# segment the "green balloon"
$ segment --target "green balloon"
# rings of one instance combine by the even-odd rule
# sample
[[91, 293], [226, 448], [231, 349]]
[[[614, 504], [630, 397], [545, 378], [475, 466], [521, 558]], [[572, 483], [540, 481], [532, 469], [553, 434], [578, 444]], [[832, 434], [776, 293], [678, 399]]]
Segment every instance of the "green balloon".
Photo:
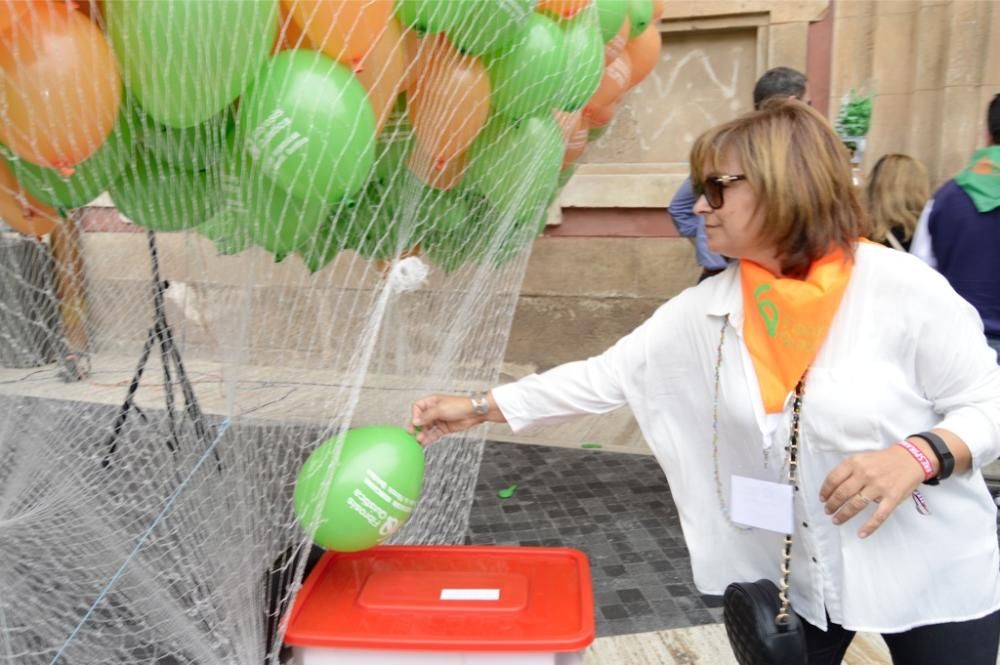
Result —
[[159, 162], [146, 151], [140, 151], [133, 167], [128, 169], [109, 189], [111, 196], [119, 210], [134, 223], [156, 231], [176, 231], [198, 226], [214, 217], [220, 210], [220, 199], [219, 180], [204, 174], [187, 171]]
[[506, 0], [499, 2], [491, 0], [429, 0], [429, 2], [452, 7], [444, 17], [448, 23], [444, 29], [453, 45], [461, 51], [475, 55], [498, 54], [510, 49], [521, 39], [533, 13], [535, 0]]
[[455, 0], [394, 0], [395, 14], [403, 25], [412, 28], [420, 33], [427, 33], [442, 32], [454, 23], [456, 11], [460, 8]]
[[651, 0], [629, 0], [629, 6], [628, 16], [630, 21], [630, 39], [635, 38], [645, 30], [651, 22], [654, 8]]
[[271, 61], [241, 100], [239, 112], [239, 129], [246, 138], [248, 151], [264, 174], [303, 199], [314, 197], [331, 203], [355, 194], [367, 180], [375, 156], [375, 115], [365, 89], [347, 68], [321, 53], [302, 49], [279, 52]]
[[262, 176], [257, 180], [251, 179], [249, 183], [250, 193], [250, 209], [256, 217], [256, 223], [252, 234], [255, 242], [273, 253], [278, 261], [282, 260], [289, 254], [312, 243], [319, 229], [329, 217], [329, 205], [324, 201], [312, 197], [301, 199], [286, 191], [279, 185]]
[[144, 0], [118, 0], [103, 4], [107, 31], [121, 67], [124, 81], [146, 111], [159, 122], [172, 127], [189, 127], [207, 121], [240, 96], [267, 58], [277, 29], [278, 2], [254, 0], [228, 0], [220, 2], [197, 0], [148, 1]]
[[546, 203], [557, 185], [564, 149], [561, 131], [552, 114], [531, 117], [514, 124], [500, 117], [493, 117], [470, 147], [469, 158], [470, 166], [463, 179], [463, 186], [481, 193], [496, 209], [496, 213], [502, 217], [511, 216], [518, 221], [534, 215], [538, 206]]
[[204, 170], [218, 163], [225, 155], [227, 134], [231, 128], [230, 122], [233, 114], [227, 108], [223, 112], [198, 125], [184, 128], [167, 127], [146, 116], [142, 132], [142, 142], [156, 158], [168, 164], [188, 170], [199, 171]]
[[575, 173], [578, 165], [574, 163], [561, 170], [559, 176], [557, 184], [558, 189], [562, 189], [569, 181]]
[[415, 142], [413, 131], [404, 112], [400, 114], [394, 113], [388, 118], [381, 134], [377, 140], [375, 152], [375, 177], [384, 184], [392, 181], [405, 171], [405, 164]]
[[606, 125], [589, 129], [588, 132], [588, 143], [592, 143], [598, 140], [605, 135], [609, 128], [611, 123], [606, 124]]
[[625, 18], [629, 15], [630, 9], [630, 0], [592, 0], [597, 9], [603, 42], [606, 43], [612, 40], [621, 28]]
[[484, 246], [484, 236], [479, 225], [475, 223], [465, 198], [458, 192], [431, 190], [421, 208], [421, 215], [424, 219], [425, 233], [421, 243], [421, 248], [430, 260], [447, 272], [453, 272], [469, 259], [481, 253]]
[[329, 216], [321, 225], [312, 241], [297, 251], [312, 274], [318, 272], [336, 257], [338, 253], [346, 248], [345, 238], [340, 234], [333, 216]]
[[604, 47], [594, 11], [585, 11], [564, 25], [564, 32], [567, 56], [563, 79], [563, 98], [560, 104], [562, 110], [570, 112], [583, 108], [599, 85], [604, 71]]
[[[425, 462], [423, 448], [412, 435], [401, 428], [388, 426], [371, 426], [350, 430], [325, 442], [310, 455], [299, 472], [294, 491], [294, 507], [301, 526], [318, 545], [334, 551], [351, 552], [367, 549], [383, 542], [404, 524], [410, 516], [422, 489]], [[339, 459], [336, 454], [339, 443]]]
[[203, 224], [197, 226], [193, 229], [201, 235], [212, 241], [220, 255], [236, 255], [249, 248], [253, 243], [241, 219], [230, 211], [224, 209], [211, 219]]
[[491, 80], [493, 110], [514, 119], [536, 114], [548, 113], [560, 101], [565, 83], [563, 77], [567, 54], [565, 38], [561, 29], [554, 20], [535, 12], [529, 19], [527, 27], [521, 39], [507, 51], [496, 57], [487, 58], [485, 62]]
[[330, 206], [324, 201], [314, 197], [300, 198], [287, 191], [279, 184], [267, 178], [243, 150], [237, 141], [232, 140], [223, 166], [221, 180], [225, 209], [233, 219], [233, 235], [246, 237], [271, 252], [279, 262], [292, 253], [313, 243], [319, 229], [328, 218]]
[[354, 206], [347, 206], [338, 221], [338, 227], [346, 239], [347, 244], [365, 258], [384, 260], [390, 259], [398, 254], [404, 248], [402, 244], [404, 233], [404, 218], [407, 211], [405, 200], [407, 189], [419, 186], [411, 180], [412, 176], [405, 171], [389, 183], [376, 182], [369, 185]]
[[64, 176], [57, 171], [36, 165], [10, 155], [4, 149], [4, 156], [8, 158], [14, 175], [30, 194], [43, 203], [59, 208], [74, 208], [83, 206], [95, 199], [110, 186], [133, 160], [137, 148], [136, 133], [134, 126], [135, 116], [126, 110], [123, 104], [112, 131], [103, 145], [88, 159], [74, 167], [72, 175]]

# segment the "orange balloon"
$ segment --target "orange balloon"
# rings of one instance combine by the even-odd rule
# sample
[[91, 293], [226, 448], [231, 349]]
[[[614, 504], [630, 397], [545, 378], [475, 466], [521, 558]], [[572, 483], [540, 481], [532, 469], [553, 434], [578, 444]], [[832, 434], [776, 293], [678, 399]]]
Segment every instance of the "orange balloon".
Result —
[[402, 88], [408, 70], [405, 55], [405, 45], [402, 39], [402, 28], [396, 19], [391, 19], [370, 51], [363, 57], [355, 74], [367, 91], [376, 116], [376, 133], [380, 134]]
[[553, 115], [560, 127], [564, 144], [569, 142], [574, 132], [580, 124], [582, 117], [582, 109], [573, 112], [569, 112], [554, 110]]
[[606, 43], [604, 48], [605, 64], [609, 64], [615, 60], [623, 51], [629, 39], [630, 29], [629, 17], [625, 17], [623, 24], [620, 30], [611, 40]]
[[0, 34], [5, 32], [20, 20], [21, 15], [29, 9], [30, 3], [19, 0], [0, 0]]
[[272, 54], [276, 53], [283, 50], [289, 50], [297, 48], [304, 48], [318, 50], [310, 38], [306, 35], [288, 12], [286, 2], [280, 3], [280, 19], [277, 36], [272, 50]]
[[632, 66], [630, 58], [627, 52], [623, 52], [616, 60], [606, 67], [598, 87], [584, 109], [585, 116], [588, 108], [595, 108], [604, 107], [621, 98], [627, 90], [632, 73]]
[[65, 5], [52, 4], [25, 13], [0, 42], [0, 96], [7, 106], [7, 115], [0, 127], [0, 141], [23, 158], [36, 164], [70, 173], [71, 167], [85, 160], [100, 148], [112, 130], [118, 112], [122, 87], [118, 64], [104, 34], [84, 15]]
[[464, 175], [468, 165], [467, 152], [463, 152], [447, 161], [433, 160], [419, 145], [415, 145], [407, 162], [408, 169], [422, 181], [429, 186], [441, 190], [449, 190], [455, 187], [461, 180]]
[[491, 90], [488, 76], [480, 60], [473, 56], [460, 54], [442, 35], [431, 40], [431, 47], [409, 97], [407, 109], [416, 140], [436, 162], [447, 162], [468, 148], [484, 125], [489, 112]]
[[58, 215], [54, 209], [37, 201], [20, 186], [5, 160], [0, 157], [0, 220], [12, 228], [26, 235], [35, 236], [41, 236], [50, 233], [56, 226]]
[[411, 96], [417, 81], [420, 77], [427, 60], [427, 55], [433, 50], [437, 37], [432, 37], [425, 39], [421, 39], [416, 31], [407, 28], [404, 35], [405, 55], [407, 66], [403, 87]]
[[105, 26], [104, 19], [104, 4], [103, 0], [78, 0], [74, 4], [76, 9], [87, 15], [90, 19], [103, 28]]
[[631, 64], [631, 72], [628, 87], [633, 87], [652, 72], [662, 53], [662, 40], [659, 30], [652, 24], [634, 39], [628, 42], [625, 48], [625, 52], [628, 56]]
[[619, 104], [619, 100], [615, 100], [604, 106], [591, 108], [589, 107], [584, 109], [585, 124], [590, 128], [597, 128], [605, 126], [612, 120], [617, 110]]
[[653, 0], [653, 6], [652, 19], [651, 23], [656, 24], [662, 17], [665, 11], [666, 0]]
[[352, 68], [356, 69], [364, 55], [370, 50], [383, 31], [393, 12], [393, 0], [282, 0], [297, 23], [301, 26], [312, 41], [326, 54]]
[[588, 124], [581, 115], [576, 126], [565, 144], [565, 149], [562, 167], [563, 169], [582, 155], [588, 145], [589, 131]]
[[559, 18], [569, 18], [575, 15], [589, 4], [591, 0], [539, 0], [536, 10]]

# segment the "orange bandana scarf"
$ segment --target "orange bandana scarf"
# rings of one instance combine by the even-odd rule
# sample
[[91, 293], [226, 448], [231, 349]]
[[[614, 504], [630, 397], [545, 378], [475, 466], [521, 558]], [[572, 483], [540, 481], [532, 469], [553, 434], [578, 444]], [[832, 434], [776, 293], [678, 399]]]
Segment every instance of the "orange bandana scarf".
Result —
[[739, 261], [744, 309], [744, 336], [757, 376], [766, 413], [782, 412], [787, 397], [814, 359], [826, 336], [851, 275], [853, 264], [839, 249], [814, 262], [805, 280], [777, 277], [758, 264], [744, 260]]

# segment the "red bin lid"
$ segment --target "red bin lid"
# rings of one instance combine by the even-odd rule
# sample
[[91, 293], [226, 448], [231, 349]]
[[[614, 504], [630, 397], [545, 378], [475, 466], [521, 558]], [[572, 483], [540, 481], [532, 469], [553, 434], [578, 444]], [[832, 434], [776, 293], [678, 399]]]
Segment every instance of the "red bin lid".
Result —
[[594, 610], [588, 560], [581, 551], [565, 548], [449, 546], [383, 546], [356, 553], [327, 552], [310, 574], [293, 605], [284, 642], [293, 646], [308, 647], [451, 651], [519, 651], [557, 652], [582, 650], [594, 640]]

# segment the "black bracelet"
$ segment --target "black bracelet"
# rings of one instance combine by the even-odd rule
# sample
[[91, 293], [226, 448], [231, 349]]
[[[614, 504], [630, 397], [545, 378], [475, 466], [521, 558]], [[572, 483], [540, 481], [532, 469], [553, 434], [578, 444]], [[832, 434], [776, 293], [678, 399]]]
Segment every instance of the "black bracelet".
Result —
[[931, 448], [939, 463], [939, 469], [937, 475], [924, 483], [934, 485], [943, 480], [951, 476], [954, 470], [955, 460], [953, 455], [942, 437], [933, 432], [927, 431], [910, 435], [906, 438], [918, 438], [926, 442]]

